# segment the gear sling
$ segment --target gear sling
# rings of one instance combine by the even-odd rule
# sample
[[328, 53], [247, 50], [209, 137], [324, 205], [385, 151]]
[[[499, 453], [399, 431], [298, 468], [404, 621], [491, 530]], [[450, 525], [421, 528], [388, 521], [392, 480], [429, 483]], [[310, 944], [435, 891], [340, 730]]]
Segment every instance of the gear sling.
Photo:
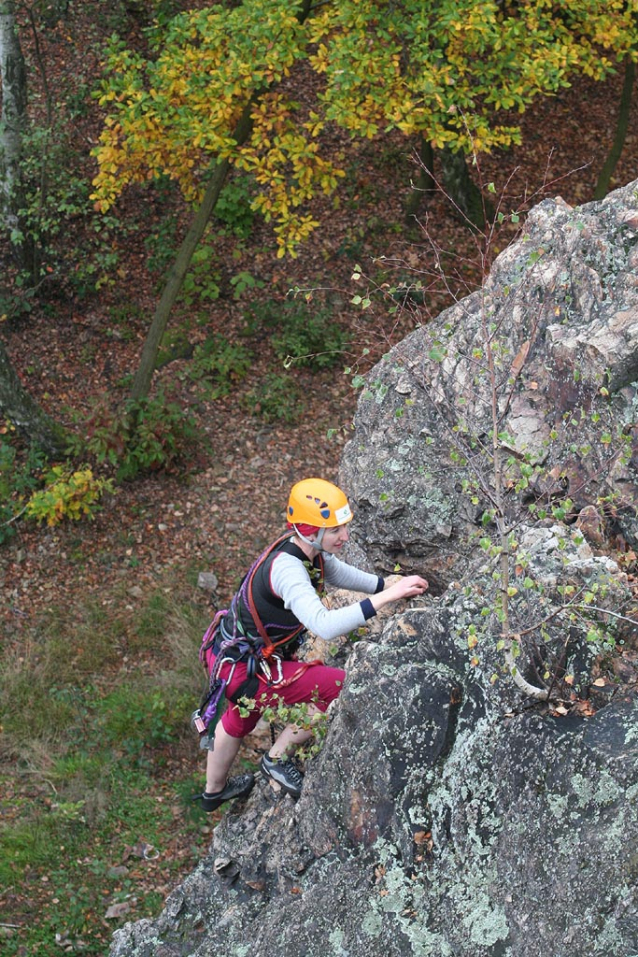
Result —
[[[300, 623], [283, 637], [275, 640], [270, 636], [257, 610], [253, 592], [256, 574], [270, 556], [290, 540], [290, 532], [281, 536], [258, 557], [247, 573], [233, 599], [230, 608], [218, 611], [203, 637], [199, 657], [204, 667], [207, 667], [207, 653], [218, 644], [214, 665], [210, 671], [209, 685], [198, 710], [193, 714], [193, 723], [202, 740], [202, 746], [211, 747], [215, 728], [222, 714], [226, 687], [232, 678], [236, 663], [245, 659], [247, 667], [246, 678], [229, 699], [236, 705], [241, 698], [254, 698], [261, 682], [267, 685], [281, 687], [291, 684], [311, 666], [322, 663], [318, 660], [302, 662], [292, 676], [284, 681], [277, 649], [290, 644], [300, 637], [306, 627]], [[260, 637], [247, 634], [241, 622], [240, 603], [243, 599]], [[323, 583], [324, 573], [323, 555], [319, 554], [317, 566], [312, 566], [311, 578], [316, 588]], [[225, 632], [224, 620], [230, 611], [234, 624], [232, 635]], [[222, 679], [220, 673], [222, 666], [229, 661], [233, 663], [228, 678]], [[273, 677], [273, 664], [278, 668], [278, 678]]]

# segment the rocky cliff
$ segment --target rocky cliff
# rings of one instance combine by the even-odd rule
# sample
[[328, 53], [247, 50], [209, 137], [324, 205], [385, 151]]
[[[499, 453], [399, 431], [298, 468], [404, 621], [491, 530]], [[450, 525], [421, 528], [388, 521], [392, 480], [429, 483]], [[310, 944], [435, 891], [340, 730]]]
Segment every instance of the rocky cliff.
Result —
[[[638, 544], [636, 510], [638, 335], [638, 183], [593, 204], [572, 210], [560, 201], [543, 203], [530, 214], [524, 235], [498, 258], [484, 287], [402, 342], [372, 372], [360, 400], [354, 436], [345, 453], [340, 478], [358, 512], [352, 554], [386, 574], [398, 563], [431, 579], [432, 592], [356, 643], [347, 657], [347, 679], [321, 752], [308, 763], [304, 791], [297, 804], [260, 781], [246, 803], [229, 809], [215, 832], [210, 854], [168, 900], [160, 917], [128, 925], [114, 935], [111, 957], [453, 957], [629, 956], [638, 951], [638, 704], [634, 691], [635, 602], [625, 573], [609, 556], [609, 541], [628, 550]], [[520, 692], [502, 659], [503, 601], [522, 674], [549, 693], [549, 701], [533, 703]], [[503, 528], [507, 532], [508, 596], [503, 598]]]

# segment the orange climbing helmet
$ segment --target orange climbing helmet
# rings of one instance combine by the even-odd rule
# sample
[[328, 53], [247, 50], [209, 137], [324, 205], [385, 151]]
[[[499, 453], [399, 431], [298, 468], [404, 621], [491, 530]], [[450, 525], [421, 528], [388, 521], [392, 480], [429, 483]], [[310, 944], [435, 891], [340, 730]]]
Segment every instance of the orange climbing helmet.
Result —
[[330, 482], [317, 478], [308, 478], [295, 484], [290, 493], [287, 510], [287, 520], [293, 526], [308, 525], [318, 528], [327, 528], [336, 527], [350, 522], [353, 517], [347, 498], [343, 491]]

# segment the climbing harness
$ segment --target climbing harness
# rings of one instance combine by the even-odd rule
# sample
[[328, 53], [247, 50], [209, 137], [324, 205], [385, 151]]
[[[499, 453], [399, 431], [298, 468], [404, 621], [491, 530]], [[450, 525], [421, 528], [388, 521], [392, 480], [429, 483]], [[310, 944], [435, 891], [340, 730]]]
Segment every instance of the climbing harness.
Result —
[[[215, 652], [215, 662], [210, 671], [209, 686], [198, 709], [192, 715], [191, 723], [200, 735], [200, 747], [212, 749], [214, 732], [222, 713], [226, 689], [231, 682], [238, 662], [246, 661], [246, 678], [229, 698], [235, 705], [243, 698], [255, 698], [261, 682], [268, 687], [284, 688], [293, 683], [310, 667], [322, 663], [318, 660], [300, 662], [296, 672], [284, 679], [281, 656], [277, 653], [277, 649], [290, 644], [300, 637], [305, 629], [301, 623], [282, 638], [273, 641], [258, 612], [253, 593], [255, 575], [266, 560], [290, 538], [289, 531], [271, 544], [256, 560], [247, 573], [233, 598], [230, 608], [218, 611], [203, 637], [199, 655], [202, 665], [208, 669], [208, 653]], [[240, 601], [245, 603], [257, 630], [258, 636], [247, 635], [241, 621]], [[323, 582], [323, 557], [318, 555], [318, 566], [312, 566], [319, 584]], [[232, 665], [226, 678], [220, 678], [221, 668], [228, 663]], [[226, 618], [230, 615], [233, 622], [233, 630], [230, 634], [226, 628]]]

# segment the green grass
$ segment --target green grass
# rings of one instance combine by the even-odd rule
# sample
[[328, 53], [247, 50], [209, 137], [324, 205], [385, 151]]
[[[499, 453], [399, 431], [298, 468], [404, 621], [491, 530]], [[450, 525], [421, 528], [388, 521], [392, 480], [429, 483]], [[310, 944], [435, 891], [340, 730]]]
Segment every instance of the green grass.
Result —
[[[23, 632], [19, 643], [12, 645], [10, 635], [0, 636], [4, 649], [0, 667], [0, 923], [5, 924], [1, 945], [3, 957], [55, 957], [66, 950], [98, 957], [107, 955], [112, 931], [124, 922], [159, 913], [166, 892], [206, 849], [210, 818], [188, 800], [202, 786], [203, 760], [189, 726], [190, 713], [199, 701], [204, 677], [196, 654], [209, 614], [187, 602], [176, 608], [174, 595], [158, 589], [132, 610], [117, 596], [101, 596], [101, 600], [69, 608], [48, 609], [46, 619]], [[121, 914], [105, 917], [117, 905], [122, 905]], [[193, 758], [185, 765], [184, 754]]]
[[145, 600], [142, 606], [138, 611], [129, 635], [129, 648], [140, 651], [153, 649], [158, 641], [163, 637], [166, 621], [170, 613], [170, 595], [163, 591], [153, 591]]
[[[125, 917], [135, 919], [158, 912], [164, 897], [139, 880], [135, 869], [153, 866], [140, 857], [130, 859], [131, 849], [142, 845], [160, 852], [165, 842], [166, 833], [175, 822], [170, 804], [160, 804], [156, 798], [157, 782], [146, 773], [111, 764], [107, 774], [99, 812], [90, 807], [95, 790], [79, 801], [53, 802], [46, 810], [33, 804], [22, 809], [25, 816], [19, 821], [0, 830], [0, 883], [17, 901], [6, 921], [25, 925], [21, 932], [6, 942], [5, 955], [54, 955], [57, 951], [56, 934], [78, 947], [84, 942], [83, 954], [102, 955], [107, 953], [111, 925], [114, 929], [122, 920], [104, 920], [107, 909], [114, 904], [130, 902]], [[37, 911], [31, 914], [34, 897], [37, 901]]]

